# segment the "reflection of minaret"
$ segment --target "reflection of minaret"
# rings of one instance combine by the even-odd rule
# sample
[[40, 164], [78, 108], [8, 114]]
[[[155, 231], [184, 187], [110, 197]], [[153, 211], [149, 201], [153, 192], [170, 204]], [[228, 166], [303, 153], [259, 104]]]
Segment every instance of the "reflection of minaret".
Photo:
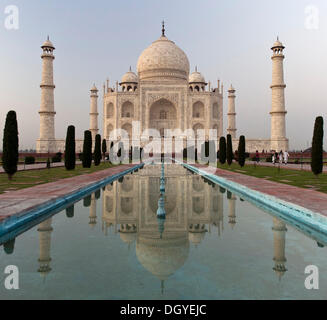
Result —
[[229, 224], [230, 224], [232, 229], [233, 229], [236, 223], [236, 214], [235, 212], [236, 198], [234, 194], [231, 194], [229, 198], [228, 199], [229, 215], [228, 213], [229, 220]]
[[96, 212], [96, 202], [95, 193], [93, 193], [91, 197], [90, 212], [89, 219], [90, 219], [89, 223], [92, 228], [96, 225], [97, 222], [96, 221], [97, 217]]
[[164, 162], [162, 162], [161, 172], [160, 183], [160, 197], [158, 201], [157, 217], [158, 223], [158, 227], [160, 235], [160, 237], [161, 239], [164, 231], [164, 224], [166, 219], [165, 202], [164, 196], [165, 194], [165, 186], [164, 167]]
[[282, 221], [276, 218], [273, 219], [273, 224], [274, 224], [272, 229], [274, 234], [273, 236], [274, 238], [274, 257], [273, 259], [275, 263], [275, 265], [273, 269], [276, 273], [280, 279], [288, 269], [285, 266], [285, 262], [287, 261], [285, 255], [285, 237], [287, 229], [285, 223]]
[[41, 275], [45, 276], [51, 271], [50, 264], [51, 259], [50, 255], [51, 243], [51, 233], [53, 230], [52, 225], [51, 227], [52, 222], [52, 218], [49, 219], [41, 223], [38, 228], [39, 236], [40, 256], [38, 262], [39, 260], [39, 267], [38, 271]]

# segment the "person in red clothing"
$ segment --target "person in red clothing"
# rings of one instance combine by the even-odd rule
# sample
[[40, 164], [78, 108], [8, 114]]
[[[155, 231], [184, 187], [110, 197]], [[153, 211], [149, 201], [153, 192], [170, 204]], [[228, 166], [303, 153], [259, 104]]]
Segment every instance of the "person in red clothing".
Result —
[[260, 159], [259, 157], [259, 153], [257, 149], [256, 154], [256, 162], [258, 163]]

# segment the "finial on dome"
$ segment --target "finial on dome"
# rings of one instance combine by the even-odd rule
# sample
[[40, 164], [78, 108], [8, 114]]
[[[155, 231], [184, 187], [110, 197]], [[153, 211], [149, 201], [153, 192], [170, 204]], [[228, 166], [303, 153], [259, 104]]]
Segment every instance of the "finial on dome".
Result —
[[49, 42], [49, 36], [48, 34], [47, 39]]
[[163, 19], [162, 24], [162, 36], [165, 37], [165, 22]]
[[195, 66], [195, 72], [199, 72], [197, 70], [197, 66]]
[[132, 70], [131, 65], [129, 68], [130, 73]]

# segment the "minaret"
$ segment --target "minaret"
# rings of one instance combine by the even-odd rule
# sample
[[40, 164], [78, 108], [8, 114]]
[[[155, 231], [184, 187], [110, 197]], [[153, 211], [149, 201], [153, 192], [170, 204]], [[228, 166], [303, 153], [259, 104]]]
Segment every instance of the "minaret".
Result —
[[271, 87], [272, 91], [272, 108], [270, 113], [271, 115], [271, 149], [279, 152], [281, 150], [288, 150], [288, 138], [287, 140], [286, 135], [285, 114], [286, 116], [284, 91], [286, 87], [284, 82], [283, 61], [284, 60], [283, 49], [285, 48], [278, 38], [271, 49], [273, 51], [272, 60], [272, 83]]
[[42, 60], [42, 79], [40, 87], [41, 87], [41, 102], [39, 114], [40, 114], [40, 136], [37, 142], [37, 152], [42, 153], [53, 152], [58, 151], [55, 148], [55, 115], [56, 113], [54, 109], [54, 90], [55, 86], [53, 80], [53, 61], [55, 57], [53, 53], [55, 48], [51, 42], [48, 38], [41, 47], [43, 51], [41, 56]]
[[285, 262], [287, 261], [285, 257], [285, 235], [287, 231], [287, 230], [286, 226], [284, 222], [274, 217], [273, 222], [273, 228], [272, 228], [274, 235], [273, 233], [274, 253], [274, 257], [273, 259], [275, 263], [275, 265], [273, 269], [276, 273], [280, 279], [288, 269], [285, 266]]
[[98, 90], [94, 84], [90, 91], [91, 91], [90, 98], [91, 99], [90, 106], [90, 130], [92, 134], [92, 140], [95, 140], [95, 136], [97, 135], [99, 131], [98, 126], [98, 108], [97, 104], [98, 94]]
[[52, 222], [52, 218], [51, 218], [39, 224], [39, 226], [37, 230], [39, 233], [39, 242], [40, 250], [39, 263], [39, 267], [38, 271], [41, 275], [45, 276], [51, 271], [50, 264], [51, 259], [50, 255], [51, 243], [51, 233], [53, 230], [52, 225], [51, 227]]
[[234, 139], [236, 138], [236, 130], [237, 132], [236, 126], [236, 122], [235, 103], [236, 94], [235, 96], [235, 90], [232, 85], [228, 91], [229, 95], [228, 96], [228, 111], [227, 115], [228, 119], [227, 130], [227, 134], [230, 134], [233, 140]]

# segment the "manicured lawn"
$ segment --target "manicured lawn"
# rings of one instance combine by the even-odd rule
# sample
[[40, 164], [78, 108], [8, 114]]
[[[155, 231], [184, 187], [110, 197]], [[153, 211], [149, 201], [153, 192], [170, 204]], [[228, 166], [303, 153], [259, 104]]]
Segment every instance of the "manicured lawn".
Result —
[[323, 173], [316, 177], [312, 172], [308, 171], [303, 171], [288, 169], [284, 169], [282, 166], [279, 172], [278, 167], [279, 166], [273, 167], [256, 166], [251, 164], [245, 165], [242, 169], [237, 163], [233, 163], [230, 167], [226, 164], [222, 165], [218, 163], [217, 167], [226, 170], [228, 170], [243, 174], [249, 175], [254, 177], [266, 179], [272, 181], [278, 182], [295, 186], [303, 188], [312, 189], [322, 192], [327, 193], [327, 174]]
[[106, 169], [115, 166], [108, 162], [102, 163], [96, 168], [93, 163], [91, 169], [83, 168], [81, 164], [76, 166], [75, 170], [69, 171], [66, 170], [65, 167], [53, 168], [49, 169], [20, 171], [16, 173], [11, 181], [8, 180], [7, 174], [1, 173], [0, 176], [0, 193], [3, 193], [5, 191], [16, 190], [31, 187], [37, 185], [55, 181], [62, 179], [84, 174], [91, 173], [97, 171]]

